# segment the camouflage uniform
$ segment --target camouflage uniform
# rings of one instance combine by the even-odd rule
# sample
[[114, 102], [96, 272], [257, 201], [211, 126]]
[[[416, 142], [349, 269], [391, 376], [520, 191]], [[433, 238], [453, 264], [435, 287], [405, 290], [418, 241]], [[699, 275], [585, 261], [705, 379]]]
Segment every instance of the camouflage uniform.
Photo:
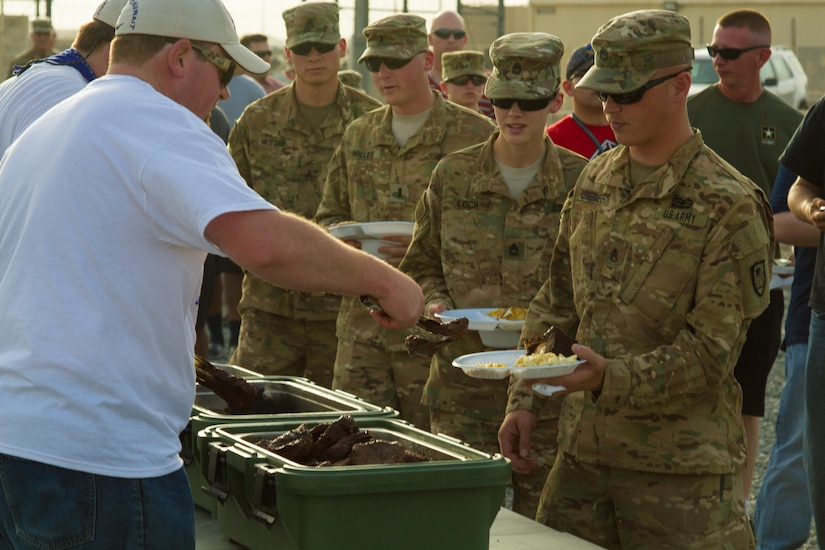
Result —
[[[419, 130], [402, 146], [398, 144], [392, 130], [393, 110], [387, 106], [367, 114], [350, 124], [330, 163], [328, 177], [316, 220], [324, 226], [346, 221], [365, 222], [395, 220], [413, 221], [415, 206], [425, 189], [436, 164], [445, 154], [485, 140], [495, 128], [488, 119], [436, 97], [430, 116]], [[376, 404], [391, 406], [400, 410], [402, 417], [421, 427], [429, 428], [429, 412], [420, 402], [422, 388], [428, 372], [428, 359], [408, 357], [403, 343], [406, 332], [386, 330], [375, 323], [357, 297], [344, 297], [337, 323], [339, 347], [336, 359], [333, 387], [343, 389]], [[411, 15], [390, 16], [364, 29], [368, 47], [363, 56], [410, 58], [428, 49], [424, 19]]]
[[[349, 122], [380, 105], [378, 101], [358, 91], [339, 85], [334, 109], [318, 128], [314, 128], [299, 115], [294, 83], [248, 106], [230, 135], [229, 148], [242, 176], [262, 197], [281, 208], [311, 219], [320, 201], [328, 163]], [[238, 346], [231, 362], [267, 374], [305, 376], [322, 385], [330, 387], [337, 343], [334, 324], [340, 304], [341, 296], [287, 290], [275, 286], [247, 272], [244, 276], [239, 308], [242, 323]], [[308, 41], [338, 43], [338, 7], [333, 2], [302, 5], [284, 12], [288, 33], [288, 41], [292, 46]], [[313, 32], [298, 32], [305, 27], [314, 28]]]
[[350, 69], [340, 70], [338, 74], [339, 78], [343, 84], [347, 85], [360, 91], [363, 91], [363, 87], [362, 76], [360, 72]]
[[[770, 209], [762, 192], [705, 145], [696, 133], [667, 162], [634, 186], [629, 183], [629, 151], [624, 145], [603, 154], [587, 165], [564, 208], [548, 281], [531, 304], [524, 333], [537, 333], [554, 324], [608, 359], [601, 391], [571, 393], [564, 399], [559, 428], [559, 453], [542, 496], [538, 520], [610, 548], [749, 548], [754, 544], [744, 511], [741, 477], [745, 458], [740, 389], [732, 374], [750, 321], [767, 306], [773, 232]], [[689, 63], [692, 55], [688, 20], [671, 11], [647, 10], [619, 16], [600, 28], [593, 40], [597, 63], [578, 85], [612, 93], [636, 89], [662, 68]], [[507, 411], [532, 406], [527, 384], [514, 383]]]
[[[544, 140], [546, 151], [539, 173], [517, 200], [513, 199], [493, 157], [493, 145], [500, 137], [497, 131], [487, 142], [447, 155], [437, 167], [416, 212], [416, 227], [413, 242], [400, 268], [421, 284], [428, 304], [440, 303], [450, 308], [501, 307], [527, 307], [547, 277], [552, 247], [557, 234], [561, 207], [587, 160], [565, 149], [556, 147], [548, 137]], [[477, 332], [471, 331], [440, 351], [433, 358], [422, 401], [430, 407], [432, 431], [447, 433], [489, 453], [499, 452], [497, 433], [506, 409], [507, 381], [471, 379], [450, 364], [455, 357], [486, 350]], [[496, 40], [489, 51], [495, 66], [493, 79], [501, 79], [503, 74], [512, 75], [501, 82], [490, 82], [491, 97], [527, 98], [552, 96], [559, 86], [559, 63], [564, 47], [557, 37], [542, 33], [512, 33]], [[534, 453], [542, 464], [531, 476], [514, 476], [515, 491], [514, 510], [534, 519], [541, 490], [555, 455], [558, 415], [542, 419], [541, 428], [533, 432]], [[517, 63], [523, 68], [516, 77], [508, 68]], [[443, 59], [446, 73], [449, 62], [446, 53]], [[543, 86], [530, 86], [537, 81]]]

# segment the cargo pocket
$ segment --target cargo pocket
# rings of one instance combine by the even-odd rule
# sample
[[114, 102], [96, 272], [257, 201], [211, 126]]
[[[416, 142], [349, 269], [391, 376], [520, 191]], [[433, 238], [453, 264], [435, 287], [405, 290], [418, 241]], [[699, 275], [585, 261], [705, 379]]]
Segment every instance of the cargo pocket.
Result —
[[95, 488], [93, 475], [8, 456], [0, 455], [0, 475], [17, 536], [37, 548], [61, 550], [89, 542], [94, 538]]
[[633, 242], [633, 250], [628, 254], [622, 273], [622, 280], [618, 294], [618, 298], [622, 304], [633, 306], [634, 312], [649, 320], [652, 326], [660, 328], [670, 313], [674, 310], [688, 283], [695, 276], [701, 252], [691, 250], [689, 240], [680, 241], [679, 246], [673, 245], [674, 233], [664, 228], [647, 247]]

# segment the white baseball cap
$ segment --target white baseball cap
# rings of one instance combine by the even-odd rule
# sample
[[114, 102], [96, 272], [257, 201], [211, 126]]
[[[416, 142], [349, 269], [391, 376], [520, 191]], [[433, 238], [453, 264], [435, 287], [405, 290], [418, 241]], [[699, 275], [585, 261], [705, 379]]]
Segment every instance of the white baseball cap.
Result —
[[233, 20], [221, 0], [129, 0], [119, 15], [115, 29], [116, 36], [131, 34], [141, 34], [179, 38], [220, 44], [231, 59], [248, 72], [258, 74], [266, 72], [270, 69], [270, 65], [244, 46], [240, 44]]
[[92, 19], [100, 21], [114, 28], [115, 28], [118, 18], [123, 8], [126, 4], [128, 0], [104, 0], [96, 9]]

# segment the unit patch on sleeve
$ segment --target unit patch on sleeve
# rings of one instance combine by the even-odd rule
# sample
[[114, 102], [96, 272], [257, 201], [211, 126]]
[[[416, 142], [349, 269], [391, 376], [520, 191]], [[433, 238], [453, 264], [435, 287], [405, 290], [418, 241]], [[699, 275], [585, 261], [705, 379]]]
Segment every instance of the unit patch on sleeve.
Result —
[[757, 295], [761, 296], [763, 295], [767, 285], [767, 272], [765, 260], [759, 260], [751, 266], [751, 273], [753, 288]]

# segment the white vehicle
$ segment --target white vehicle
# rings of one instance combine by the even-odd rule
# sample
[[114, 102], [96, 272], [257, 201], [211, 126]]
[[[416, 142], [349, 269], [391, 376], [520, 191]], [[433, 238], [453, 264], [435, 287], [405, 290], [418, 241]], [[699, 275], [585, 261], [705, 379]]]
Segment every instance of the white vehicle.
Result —
[[[762, 68], [760, 72], [763, 87], [776, 95], [793, 107], [803, 109], [808, 107], [807, 90], [808, 78], [802, 66], [793, 51], [783, 46], [771, 47], [772, 55]], [[696, 47], [692, 76], [692, 84], [688, 95], [692, 95], [719, 81], [706, 47]]]

